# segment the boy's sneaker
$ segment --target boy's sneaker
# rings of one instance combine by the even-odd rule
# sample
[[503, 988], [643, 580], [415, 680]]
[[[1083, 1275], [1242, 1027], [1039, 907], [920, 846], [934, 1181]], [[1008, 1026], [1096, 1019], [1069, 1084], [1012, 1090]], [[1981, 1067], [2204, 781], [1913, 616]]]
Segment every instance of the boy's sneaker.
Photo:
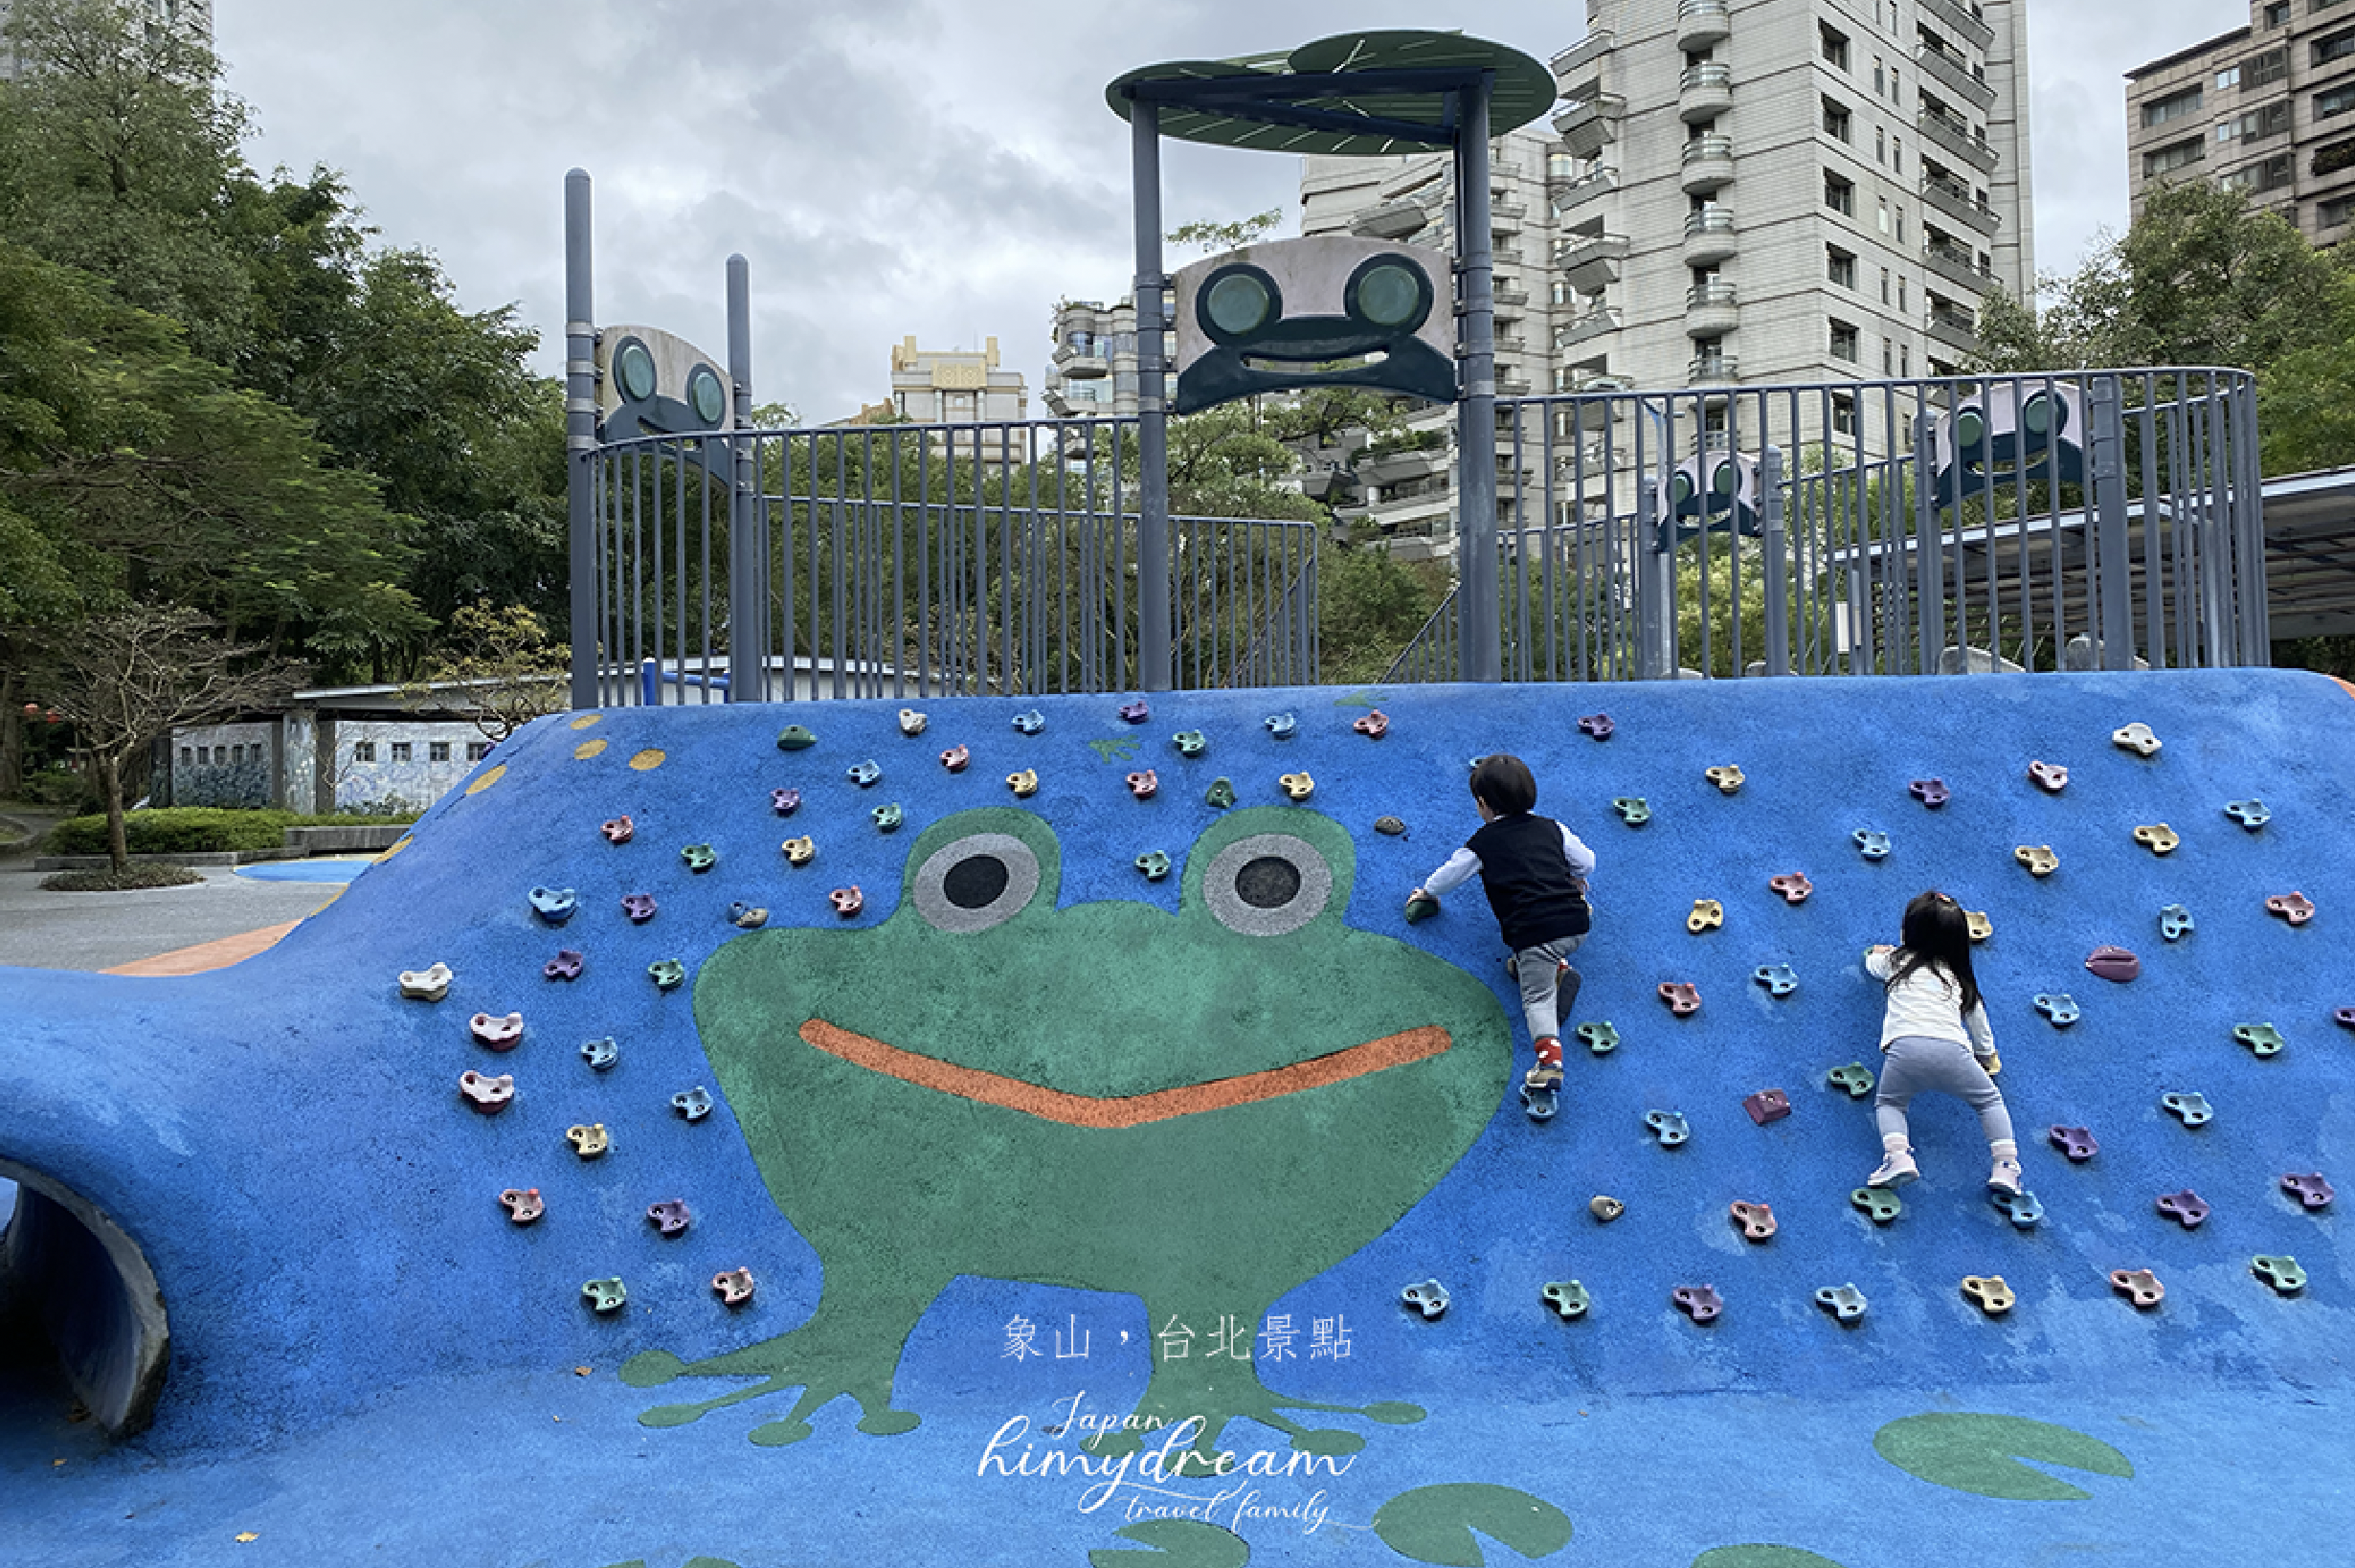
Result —
[[1525, 1076], [1525, 1084], [1532, 1088], [1559, 1086], [1562, 1079], [1562, 1051], [1558, 1038], [1544, 1036], [1535, 1042], [1536, 1063]]
[[1917, 1179], [1919, 1176], [1918, 1168], [1910, 1151], [1898, 1149], [1888, 1151], [1881, 1164], [1868, 1178], [1867, 1185], [1875, 1188], [1892, 1188]]

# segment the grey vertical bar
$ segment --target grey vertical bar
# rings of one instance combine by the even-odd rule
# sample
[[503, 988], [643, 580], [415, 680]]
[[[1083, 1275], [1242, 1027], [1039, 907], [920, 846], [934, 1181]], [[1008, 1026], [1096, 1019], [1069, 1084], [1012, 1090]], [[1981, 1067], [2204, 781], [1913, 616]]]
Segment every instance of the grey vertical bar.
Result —
[[767, 699], [766, 657], [767, 590], [762, 509], [758, 497], [756, 442], [748, 435], [751, 418], [751, 347], [749, 261], [739, 254], [729, 257], [726, 266], [729, 354], [735, 437], [731, 442], [732, 481], [729, 511], [730, 531], [729, 613], [729, 702], [759, 702]]
[[[1783, 454], [1779, 446], [1769, 444], [1763, 448], [1760, 468], [1761, 502], [1763, 543], [1765, 672], [1769, 677], [1791, 674], [1787, 607], [1788, 581], [1783, 490]], [[1736, 601], [1738, 625], [1738, 594]]]
[[2238, 521], [2244, 566], [2238, 576], [2241, 588], [2242, 663], [2260, 666], [2271, 663], [2269, 595], [2264, 532], [2262, 462], [2259, 442], [2254, 377], [2235, 372], [2225, 414], [2233, 435], [2233, 462], [2231, 479], [2234, 515]]
[[1165, 400], [1164, 332], [1158, 111], [1155, 104], [1137, 99], [1131, 105], [1140, 460], [1138, 541], [1139, 689], [1153, 691], [1170, 690], [1173, 676], [1167, 460], [1167, 410]]
[[[2097, 564], [2089, 583], [2089, 592], [2098, 594], [2098, 626], [2101, 667], [2108, 671], [2132, 669], [2132, 608], [2128, 589], [2128, 551], [2120, 384], [2115, 376], [2097, 377], [2092, 390], [2092, 459], [2097, 534]], [[2089, 605], [2089, 622], [2096, 619]]]
[[1945, 623], [1944, 540], [1934, 495], [1933, 476], [1936, 455], [1934, 428], [1923, 402], [1917, 407], [1913, 462], [1915, 506], [1914, 530], [1919, 602], [1917, 619], [1918, 673], [1935, 673]]
[[598, 644], [594, 587], [597, 566], [594, 511], [596, 433], [594, 302], [592, 181], [585, 169], [573, 168], [565, 180], [566, 291], [566, 414], [571, 644], [570, 702], [575, 709], [598, 706]]
[[1494, 683], [1501, 680], [1495, 492], [1495, 408], [1490, 123], [1492, 73], [1483, 72], [1478, 81], [1457, 95], [1460, 111], [1454, 148], [1454, 172], [1457, 197], [1456, 263], [1461, 284], [1464, 340], [1460, 370], [1457, 538], [1462, 602], [1461, 680]]

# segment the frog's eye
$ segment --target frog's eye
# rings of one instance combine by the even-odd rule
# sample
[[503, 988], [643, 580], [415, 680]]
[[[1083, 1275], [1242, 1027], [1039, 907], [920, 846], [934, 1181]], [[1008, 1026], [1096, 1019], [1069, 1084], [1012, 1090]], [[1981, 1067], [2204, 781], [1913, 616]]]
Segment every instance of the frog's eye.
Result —
[[1201, 881], [1203, 898], [1215, 918], [1233, 932], [1252, 936], [1277, 936], [1291, 932], [1312, 921], [1325, 908], [1333, 889], [1333, 872], [1324, 856], [1308, 842], [1291, 835], [1271, 833], [1245, 837], [1224, 846], [1213, 858]]
[[919, 914], [932, 928], [948, 933], [976, 933], [1004, 922], [1027, 906], [1040, 888], [1041, 868], [1035, 852], [1018, 837], [984, 832], [956, 839], [927, 857], [915, 875], [912, 898]]

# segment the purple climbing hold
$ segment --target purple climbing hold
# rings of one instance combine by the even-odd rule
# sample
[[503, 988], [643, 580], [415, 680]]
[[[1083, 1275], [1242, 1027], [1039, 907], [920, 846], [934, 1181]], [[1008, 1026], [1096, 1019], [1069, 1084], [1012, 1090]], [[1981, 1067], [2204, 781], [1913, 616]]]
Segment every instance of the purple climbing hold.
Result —
[[644, 893], [635, 893], [622, 897], [621, 906], [626, 915], [634, 924], [642, 924], [652, 919], [657, 912], [657, 902], [653, 895]]
[[544, 974], [548, 979], [576, 980], [583, 971], [584, 955], [581, 952], [573, 950], [562, 950], [544, 965]]
[[1141, 698], [1120, 706], [1118, 710], [1119, 717], [1127, 723], [1133, 725], [1143, 724], [1150, 719], [1150, 710], [1146, 702]]
[[1909, 793], [1927, 808], [1936, 809], [1944, 805], [1951, 797], [1951, 791], [1940, 777], [1913, 779], [1909, 785]]
[[650, 1205], [646, 1212], [648, 1220], [665, 1237], [674, 1237], [685, 1231], [691, 1222], [691, 1216], [687, 1205], [683, 1199], [669, 1199]]
[[1712, 1285], [1679, 1286], [1671, 1291], [1671, 1302], [1690, 1316], [1696, 1324], [1709, 1323], [1724, 1310], [1724, 1302]]
[[772, 803], [774, 814], [780, 817], [791, 816], [801, 804], [801, 792], [792, 789], [776, 789], [772, 792]]
[[2087, 1128], [2054, 1125], [2048, 1130], [2048, 1140], [2073, 1163], [2081, 1163], [2092, 1158], [2098, 1152], [2098, 1144]]
[[2158, 1211], [2168, 1218], [2176, 1220], [2187, 1230], [2197, 1228], [2210, 1214], [2210, 1206], [2189, 1188], [2179, 1192], [2161, 1196], [2156, 1201]]
[[2139, 958], [2126, 949], [2105, 945], [2096, 949], [2086, 961], [2085, 968], [2099, 977], [2121, 983], [2135, 979], [2141, 974]]
[[1615, 732], [1615, 725], [1607, 713], [1597, 713], [1580, 718], [1577, 722], [1577, 728], [1598, 741], [1606, 741]]
[[2298, 1174], [2284, 1174], [2278, 1180], [2282, 1190], [2298, 1198], [2306, 1210], [2313, 1211], [2328, 1207], [2335, 1198], [2335, 1191], [2321, 1173]]

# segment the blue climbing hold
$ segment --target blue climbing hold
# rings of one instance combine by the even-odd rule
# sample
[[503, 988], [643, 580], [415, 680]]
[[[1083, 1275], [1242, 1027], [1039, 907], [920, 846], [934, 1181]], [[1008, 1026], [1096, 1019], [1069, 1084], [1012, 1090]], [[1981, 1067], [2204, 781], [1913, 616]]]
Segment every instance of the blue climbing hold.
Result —
[[2041, 1220], [2044, 1212], [2040, 1202], [2033, 1194], [2025, 1190], [2009, 1193], [1991, 1189], [1988, 1196], [1992, 1204], [2005, 1212], [2014, 1226], [2022, 1230], [2032, 1229]]
[[2081, 1015], [2079, 1007], [2067, 993], [2057, 994], [2038, 994], [2033, 999], [2034, 1008], [2045, 1015], [2054, 1028], [2063, 1028], [2078, 1020]]
[[1884, 831], [1860, 829], [1854, 832], [1851, 837], [1863, 858], [1869, 861], [1877, 861], [1887, 858], [1891, 851], [1891, 837]]
[[2253, 798], [2228, 803], [2223, 809], [2224, 813], [2251, 832], [2259, 830], [2270, 821], [2271, 812], [2260, 799]]
[[2194, 930], [2194, 921], [2187, 907], [2181, 904], [2171, 904], [2161, 908], [2159, 919], [2163, 938], [2171, 944]]
[[1033, 709], [1015, 715], [1010, 723], [1017, 731], [1026, 735], [1035, 735], [1045, 728], [1046, 721], [1043, 712]]
[[1779, 998], [1789, 995], [1798, 988], [1798, 977], [1789, 964], [1776, 964], [1756, 968], [1753, 973], [1753, 979], [1768, 990], [1770, 996]]
[[1646, 1113], [1645, 1120], [1663, 1148], [1678, 1147], [1690, 1139], [1689, 1124], [1681, 1112], [1653, 1110]]

